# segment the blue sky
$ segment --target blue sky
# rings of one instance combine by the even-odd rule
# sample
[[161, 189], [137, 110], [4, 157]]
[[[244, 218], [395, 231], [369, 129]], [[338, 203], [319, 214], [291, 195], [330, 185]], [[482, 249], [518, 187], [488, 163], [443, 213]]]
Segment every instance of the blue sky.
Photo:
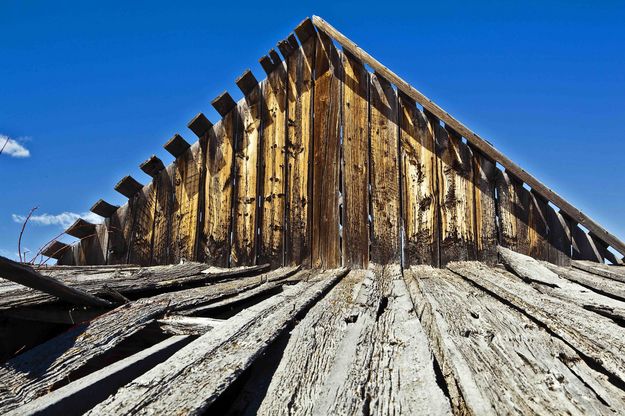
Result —
[[37, 205], [38, 222], [28, 224], [22, 245], [34, 252], [100, 198], [121, 204], [124, 198], [112, 189], [116, 182], [128, 173], [145, 183], [149, 180], [137, 166], [154, 153], [169, 164], [171, 159], [161, 145], [177, 131], [192, 142], [194, 136], [184, 126], [200, 110], [215, 122], [218, 118], [209, 102], [226, 89], [237, 99], [241, 96], [233, 81], [247, 68], [263, 79], [258, 59], [291, 31], [305, 17], [317, 13], [504, 153], [615, 234], [625, 240], [625, 45], [625, 1], [457, 2], [304, 2], [101, 2], [0, 1], [0, 135], [10, 138], [10, 151], [0, 155], [2, 202], [0, 206], [0, 255], [15, 256], [20, 225], [16, 220]]

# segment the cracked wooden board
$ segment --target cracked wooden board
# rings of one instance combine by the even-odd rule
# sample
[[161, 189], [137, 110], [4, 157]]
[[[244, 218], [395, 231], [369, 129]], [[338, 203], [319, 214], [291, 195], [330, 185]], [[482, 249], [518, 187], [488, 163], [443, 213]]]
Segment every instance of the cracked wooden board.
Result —
[[572, 267], [581, 270], [606, 278], [618, 281], [625, 283], [625, 267], [621, 266], [613, 266], [586, 261], [579, 261], [577, 260], [572, 262]]
[[[169, 359], [123, 387], [113, 395], [86, 414], [94, 415], [117, 413], [148, 414], [170, 414], [174, 413], [199, 414], [208, 410], [211, 403], [248, 367], [300, 312], [304, 311], [320, 297], [347, 272], [329, 271], [315, 279], [285, 289], [283, 293], [276, 295], [253, 306], [229, 319], [228, 323], [217, 327], [180, 350]], [[173, 391], [177, 394], [168, 394]]]
[[[604, 375], [593, 370], [584, 363], [577, 352], [517, 310], [501, 302], [450, 271], [423, 266], [414, 266], [405, 272], [405, 278], [422, 323], [430, 338], [432, 348], [445, 378], [455, 414], [491, 415], [504, 414], [613, 414], [625, 404], [625, 393], [608, 382]], [[588, 382], [596, 385], [591, 387]]]
[[541, 262], [541, 264], [557, 274], [561, 277], [570, 280], [604, 295], [613, 297], [625, 302], [625, 283], [607, 278], [575, 268], [566, 268], [554, 265], [547, 262]]
[[491, 268], [476, 262], [459, 262], [448, 264], [448, 268], [479, 287], [522, 311], [534, 320], [539, 322], [550, 330], [556, 336], [562, 339], [582, 355], [586, 356], [596, 365], [615, 377], [621, 383], [625, 381], [625, 361], [622, 352], [625, 347], [625, 334], [622, 328], [611, 320], [566, 301], [541, 293], [512, 274], [499, 269]]
[[436, 382], [430, 353], [426, 337], [414, 312], [398, 265], [392, 265], [367, 271], [353, 271], [314, 307], [294, 330], [258, 414], [355, 414], [367, 411], [378, 414], [450, 414], [449, 404]]

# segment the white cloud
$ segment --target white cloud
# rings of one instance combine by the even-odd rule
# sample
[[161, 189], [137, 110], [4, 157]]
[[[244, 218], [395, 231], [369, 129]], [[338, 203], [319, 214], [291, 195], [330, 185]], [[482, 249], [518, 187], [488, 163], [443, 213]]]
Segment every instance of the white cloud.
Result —
[[30, 157], [30, 151], [17, 141], [8, 137], [8, 136], [0, 134], [0, 149], [3, 149], [1, 153], [17, 158], [25, 158]]
[[[54, 225], [58, 225], [64, 228], [66, 228], [73, 224], [77, 219], [82, 218], [89, 222], [97, 224], [102, 222], [103, 218], [91, 212], [87, 212], [80, 214], [72, 212], [63, 212], [63, 213], [55, 215], [45, 213], [40, 215], [34, 215], [30, 217], [29, 222], [38, 225], [47, 226]], [[17, 223], [23, 223], [26, 219], [25, 215], [12, 214], [13, 221]]]

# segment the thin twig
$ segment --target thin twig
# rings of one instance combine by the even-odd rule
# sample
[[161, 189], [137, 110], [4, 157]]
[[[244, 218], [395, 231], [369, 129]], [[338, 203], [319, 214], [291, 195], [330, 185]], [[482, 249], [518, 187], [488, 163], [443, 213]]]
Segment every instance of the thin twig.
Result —
[[0, 155], [2, 154], [9, 141], [9, 138], [7, 137], [5, 142], [0, 150]]
[[35, 207], [30, 210], [30, 211], [25, 220], [23, 223], [19, 237], [18, 242], [18, 253], [20, 262], [23, 262], [23, 260], [21, 252], [21, 242], [23, 234], [25, 230], [25, 228], [29, 220], [33, 213], [39, 207]]

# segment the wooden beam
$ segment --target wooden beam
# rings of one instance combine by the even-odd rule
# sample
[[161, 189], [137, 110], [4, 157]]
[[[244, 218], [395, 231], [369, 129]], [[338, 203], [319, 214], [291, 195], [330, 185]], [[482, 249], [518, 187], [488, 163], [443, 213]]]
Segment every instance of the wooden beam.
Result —
[[[176, 158], [180, 157], [189, 147], [190, 149], [190, 144], [181, 136], [179, 134], [175, 134], [164, 146], [165, 150], [166, 150]], [[198, 115], [196, 118], [200, 116]], [[193, 123], [193, 121], [189, 124]]]
[[247, 69], [242, 75], [237, 78], [235, 82], [244, 95], [247, 96], [258, 86], [258, 82], [256, 78], [251, 71], [252, 70]]
[[43, 255], [51, 258], [58, 259], [62, 257], [66, 250], [70, 248], [71, 246], [65, 243], [61, 242], [57, 240], [54, 240], [45, 247], [42, 251]]
[[156, 365], [164, 361], [181, 348], [190, 340], [188, 336], [181, 335], [170, 337], [157, 344], [77, 380], [30, 402], [16, 410], [20, 415], [44, 415], [83, 414], [115, 392], [120, 387], [136, 378]]
[[232, 110], [236, 107], [236, 103], [227, 91], [224, 91], [223, 93], [214, 99], [211, 103], [212, 105], [221, 116], [224, 117]]
[[296, 27], [294, 31], [298, 38], [301, 44], [304, 44], [308, 39], [316, 34], [314, 26], [310, 18], [306, 18]]
[[163, 163], [159, 158], [154, 155], [152, 155], [149, 159], [145, 161], [140, 165], [140, 169], [149, 176], [153, 178], [159, 174], [165, 167]]
[[143, 187], [143, 185], [130, 176], [126, 176], [116, 184], [114, 189], [120, 193], [128, 198], [131, 198], [137, 194]]
[[278, 42], [277, 46], [283, 56], [287, 58], [299, 48], [299, 45], [294, 35], [290, 34], [288, 38]]
[[49, 294], [71, 303], [80, 305], [104, 307], [112, 307], [111, 303], [90, 294], [82, 290], [68, 286], [57, 280], [51, 277], [42, 275], [30, 267], [0, 256], [0, 276], [6, 279], [20, 284]]
[[110, 218], [120, 206], [110, 204], [102, 199], [100, 199], [91, 207], [90, 211], [105, 218]]
[[205, 116], [203, 113], [199, 113], [188, 123], [187, 127], [199, 138], [203, 137], [206, 133], [213, 125]]
[[276, 67], [277, 67], [280, 62], [275, 62], [275, 60], [271, 58], [278, 54], [272, 49], [268, 54], [259, 59], [259, 62], [261, 66], [268, 76]]
[[320, 17], [313, 15], [313, 24], [319, 29], [339, 43], [343, 47], [394, 84], [404, 93], [415, 100], [447, 125], [466, 138], [468, 142], [487, 156], [499, 163], [508, 171], [527, 184], [536, 192], [557, 206], [571, 218], [584, 226], [602, 240], [622, 254], [625, 254], [625, 243], [610, 233], [589, 217], [508, 158], [487, 141], [472, 131], [450, 115], [436, 104], [397, 75], [391, 71]]
[[65, 233], [71, 236], [81, 239], [90, 236], [94, 234], [96, 225], [88, 222], [81, 218], [79, 218], [68, 228], [66, 229]]

